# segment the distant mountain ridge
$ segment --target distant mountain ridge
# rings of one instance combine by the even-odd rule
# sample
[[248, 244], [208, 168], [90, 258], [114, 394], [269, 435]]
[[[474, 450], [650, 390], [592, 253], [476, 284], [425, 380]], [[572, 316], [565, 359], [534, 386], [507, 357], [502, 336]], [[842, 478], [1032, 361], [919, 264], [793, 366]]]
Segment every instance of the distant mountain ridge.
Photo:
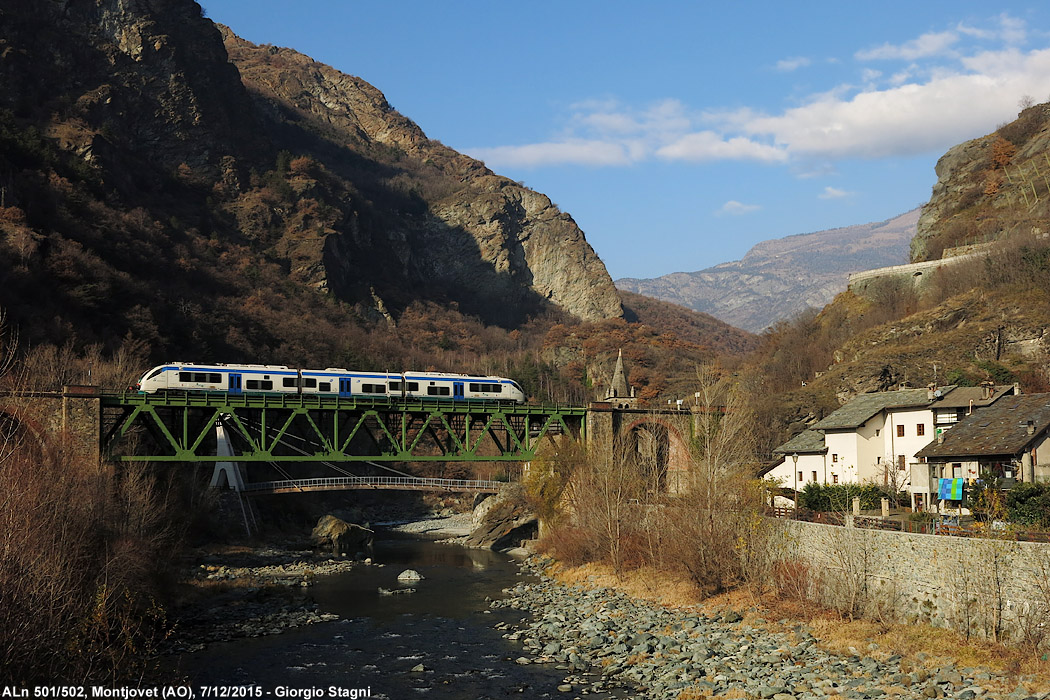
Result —
[[617, 288], [665, 300], [711, 315], [736, 327], [753, 332], [760, 332], [778, 321], [790, 318], [809, 307], [822, 308], [838, 293], [846, 290], [849, 273], [908, 262], [910, 242], [915, 234], [920, 212], [918, 208], [885, 221], [851, 226], [763, 241], [752, 248], [742, 259], [694, 272], [678, 272], [651, 279], [623, 278], [615, 281]]

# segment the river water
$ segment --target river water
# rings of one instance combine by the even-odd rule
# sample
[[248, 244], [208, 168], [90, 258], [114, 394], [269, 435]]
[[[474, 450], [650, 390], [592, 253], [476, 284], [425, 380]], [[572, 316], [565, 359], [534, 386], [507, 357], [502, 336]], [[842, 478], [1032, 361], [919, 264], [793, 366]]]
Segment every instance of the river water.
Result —
[[[183, 671], [194, 685], [259, 685], [265, 697], [282, 697], [282, 688], [323, 688], [313, 699], [332, 697], [329, 687], [345, 689], [343, 697], [456, 699], [573, 697], [578, 694], [557, 691], [570, 671], [540, 664], [518, 665], [514, 659], [527, 655], [520, 644], [503, 639], [503, 631], [492, 628], [499, 622], [515, 623], [529, 613], [511, 609], [489, 610], [485, 597], [500, 598], [503, 590], [523, 580], [518, 567], [508, 555], [394, 535], [377, 539], [373, 561], [384, 566], [360, 566], [349, 572], [319, 578], [310, 590], [321, 611], [340, 614], [340, 621], [310, 625], [278, 635], [211, 644], [206, 650], [183, 657]], [[426, 577], [421, 581], [399, 585], [397, 575], [409, 567]], [[379, 588], [392, 590], [414, 587], [414, 594], [380, 595]], [[592, 692], [587, 697], [599, 699], [615, 696]], [[412, 671], [421, 663], [424, 671]]]

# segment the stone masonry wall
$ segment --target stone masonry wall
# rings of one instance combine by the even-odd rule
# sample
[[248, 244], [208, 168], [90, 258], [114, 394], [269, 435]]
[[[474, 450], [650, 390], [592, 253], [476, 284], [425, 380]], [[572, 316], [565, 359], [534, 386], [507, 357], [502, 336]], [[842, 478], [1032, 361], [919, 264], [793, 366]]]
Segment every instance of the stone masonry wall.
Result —
[[787, 552], [810, 567], [810, 594], [820, 602], [841, 610], [878, 617], [930, 623], [992, 638], [1022, 638], [1031, 633], [1050, 633], [1045, 627], [1050, 624], [1050, 544], [990, 539], [902, 533], [792, 521], [779, 521], [785, 530]]

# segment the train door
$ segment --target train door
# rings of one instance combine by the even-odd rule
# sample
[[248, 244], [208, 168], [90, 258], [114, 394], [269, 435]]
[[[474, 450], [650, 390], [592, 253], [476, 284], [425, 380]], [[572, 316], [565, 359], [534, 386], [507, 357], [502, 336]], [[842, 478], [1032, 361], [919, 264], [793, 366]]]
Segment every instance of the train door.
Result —
[[464, 399], [464, 382], [453, 382], [453, 400], [460, 400]]
[[351, 383], [351, 379], [347, 377], [340, 377], [339, 380], [339, 394], [342, 398], [342, 396], [347, 396], [347, 397], [352, 395]]
[[242, 393], [242, 375], [238, 373], [229, 373], [228, 388], [228, 392], [232, 394], [237, 394]]

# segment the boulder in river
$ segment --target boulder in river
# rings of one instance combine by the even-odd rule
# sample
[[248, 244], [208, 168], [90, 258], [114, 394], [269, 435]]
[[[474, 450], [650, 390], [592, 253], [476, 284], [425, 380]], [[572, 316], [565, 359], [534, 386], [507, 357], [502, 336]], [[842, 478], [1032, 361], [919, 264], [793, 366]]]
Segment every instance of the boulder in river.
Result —
[[311, 540], [315, 546], [323, 547], [330, 546], [336, 555], [348, 554], [370, 553], [374, 538], [374, 531], [366, 527], [346, 522], [333, 515], [329, 514], [320, 518], [311, 535]]

